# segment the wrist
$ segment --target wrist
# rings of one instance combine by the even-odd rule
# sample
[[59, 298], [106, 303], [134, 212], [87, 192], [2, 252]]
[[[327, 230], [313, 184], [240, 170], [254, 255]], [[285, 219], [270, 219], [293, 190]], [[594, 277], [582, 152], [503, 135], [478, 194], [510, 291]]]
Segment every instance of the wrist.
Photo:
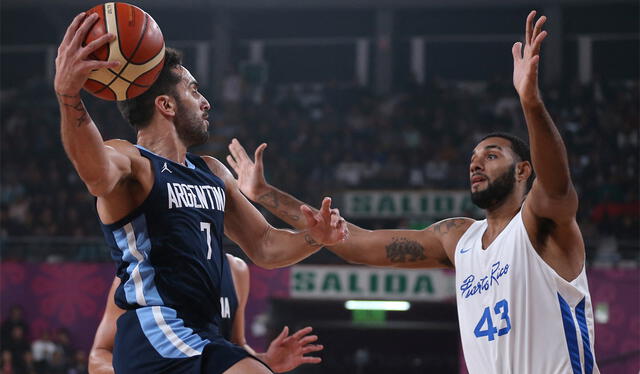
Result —
[[250, 197], [252, 201], [256, 202], [260, 202], [264, 200], [266, 196], [268, 196], [273, 191], [273, 187], [270, 185], [266, 183], [253, 187], [253, 196]]
[[273, 363], [267, 352], [263, 352], [265, 353], [256, 353], [255, 356], [257, 358], [267, 365], [268, 366], [273, 370]]
[[526, 109], [528, 108], [532, 108], [539, 107], [543, 106], [543, 102], [541, 97], [540, 97], [539, 93], [537, 93], [533, 95], [520, 95], [520, 102], [522, 107]]

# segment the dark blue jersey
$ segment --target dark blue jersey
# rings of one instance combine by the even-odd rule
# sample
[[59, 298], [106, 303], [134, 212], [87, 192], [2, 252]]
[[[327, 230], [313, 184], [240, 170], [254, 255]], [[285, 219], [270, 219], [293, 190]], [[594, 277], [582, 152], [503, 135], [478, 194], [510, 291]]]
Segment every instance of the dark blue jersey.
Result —
[[238, 305], [238, 300], [235, 288], [230, 264], [229, 264], [227, 256], [224, 256], [223, 276], [221, 284], [220, 295], [221, 293], [220, 302], [220, 314], [218, 315], [219, 321], [217, 324], [221, 335], [227, 340], [231, 341], [231, 335], [234, 319], [236, 316], [236, 312]]
[[[141, 205], [124, 218], [113, 224], [101, 226], [111, 250], [111, 254], [117, 265], [117, 275], [122, 281], [115, 294], [115, 302], [122, 309], [135, 309], [150, 306], [163, 306], [175, 310], [178, 318], [199, 325], [217, 324], [221, 309], [221, 292], [224, 274], [228, 271], [228, 264], [222, 251], [222, 240], [224, 228], [225, 187], [223, 181], [212, 173], [202, 158], [188, 153], [184, 165], [169, 160], [138, 146], [141, 155], [150, 160], [154, 176], [154, 183], [149, 195]], [[149, 318], [161, 319], [162, 316], [155, 315]]]

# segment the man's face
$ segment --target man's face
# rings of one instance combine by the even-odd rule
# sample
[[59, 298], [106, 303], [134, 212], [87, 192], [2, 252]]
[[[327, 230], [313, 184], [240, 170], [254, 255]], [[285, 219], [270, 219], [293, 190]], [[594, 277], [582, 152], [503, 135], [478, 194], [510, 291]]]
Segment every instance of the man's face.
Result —
[[517, 161], [511, 148], [511, 144], [509, 140], [498, 137], [492, 137], [484, 140], [477, 145], [472, 154], [470, 165], [471, 199], [474, 204], [483, 209], [491, 209], [500, 206], [509, 195], [513, 192], [516, 181], [515, 174], [516, 165]]
[[178, 135], [184, 143], [188, 146], [203, 144], [207, 141], [209, 136], [208, 129], [209, 125], [208, 114], [210, 107], [209, 103], [204, 96], [202, 96], [198, 90], [198, 83], [188, 70], [181, 66], [177, 68], [182, 78], [178, 84], [176, 89], [178, 94], [176, 98], [177, 109], [174, 121]]

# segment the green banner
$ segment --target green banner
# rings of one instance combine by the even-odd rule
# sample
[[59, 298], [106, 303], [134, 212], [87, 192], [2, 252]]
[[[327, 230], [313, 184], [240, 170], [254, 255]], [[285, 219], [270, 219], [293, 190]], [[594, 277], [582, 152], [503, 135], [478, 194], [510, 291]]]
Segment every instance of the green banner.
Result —
[[418, 191], [350, 191], [344, 193], [344, 208], [341, 213], [346, 217], [353, 218], [377, 218], [381, 217], [388, 218], [444, 217], [465, 216], [478, 216], [482, 212], [471, 202], [469, 191], [451, 190], [420, 190]]
[[291, 268], [290, 278], [290, 294], [292, 298], [335, 299], [381, 299], [406, 300], [439, 301], [455, 297], [455, 277], [453, 272], [440, 269], [419, 270], [409, 269], [389, 269], [352, 266], [320, 266], [298, 265]]

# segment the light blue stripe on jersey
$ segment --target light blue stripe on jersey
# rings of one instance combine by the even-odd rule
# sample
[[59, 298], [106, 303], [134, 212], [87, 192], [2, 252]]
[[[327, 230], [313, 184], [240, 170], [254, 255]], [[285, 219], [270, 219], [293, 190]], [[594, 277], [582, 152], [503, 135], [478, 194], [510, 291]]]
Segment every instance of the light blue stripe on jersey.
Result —
[[576, 317], [581, 333], [582, 341], [583, 345], [584, 355], [585, 374], [592, 374], [593, 370], [594, 360], [593, 355], [591, 351], [590, 344], [590, 340], [589, 333], [586, 320], [585, 311], [585, 298], [583, 298], [576, 307]]
[[203, 339], [189, 328], [184, 326], [183, 320], [179, 319], [175, 310], [162, 306], [147, 307], [141, 308], [136, 310], [143, 332], [156, 351], [164, 358], [181, 358], [197, 356], [201, 354], [205, 346], [211, 342], [207, 339]]
[[565, 337], [567, 341], [569, 354], [572, 367], [574, 374], [582, 374], [582, 372], [580, 356], [575, 325], [573, 318], [572, 312], [570, 307], [563, 297], [558, 292], [558, 297], [561, 311], [563, 324], [565, 333]]
[[146, 219], [144, 215], [140, 215], [131, 222], [125, 225], [112, 233], [118, 246], [122, 251], [122, 260], [129, 263], [126, 270], [130, 277], [123, 286], [125, 293], [126, 299], [129, 304], [137, 304], [142, 306], [153, 305], [163, 305], [163, 302], [154, 283], [155, 272], [149, 261], [149, 257], [151, 249], [151, 243], [147, 229]]

